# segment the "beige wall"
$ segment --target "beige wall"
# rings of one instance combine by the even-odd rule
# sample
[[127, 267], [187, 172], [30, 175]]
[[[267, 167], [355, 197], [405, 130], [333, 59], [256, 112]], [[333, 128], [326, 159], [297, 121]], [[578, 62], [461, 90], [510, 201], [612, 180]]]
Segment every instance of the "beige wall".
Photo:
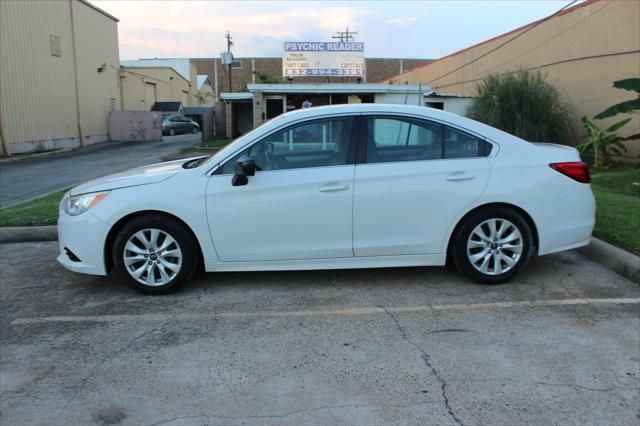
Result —
[[214, 90], [209, 83], [204, 83], [197, 93], [197, 106], [202, 106], [213, 107], [216, 101], [215, 96]]
[[[1, 0], [0, 8], [0, 134], [12, 153], [26, 152], [36, 150], [80, 146], [78, 123], [81, 122], [86, 144], [107, 139], [107, 114], [113, 98], [118, 106], [117, 73], [112, 67], [118, 64], [117, 22], [84, 3], [74, 0], [25, 1]], [[60, 57], [52, 56], [50, 46], [50, 34], [60, 38]], [[103, 63], [110, 65], [104, 73], [98, 73], [96, 69]], [[77, 91], [74, 61], [78, 66]]]
[[197, 99], [192, 91], [196, 84], [191, 84], [172, 68], [168, 67], [122, 67], [120, 82], [121, 86], [121, 109], [124, 111], [149, 111], [153, 105], [144, 100], [153, 97], [148, 93], [150, 84], [155, 85], [155, 101], [178, 101], [183, 102], [183, 106], [198, 106]]
[[131, 68], [123, 67], [120, 80], [121, 88], [122, 110], [133, 111], [149, 111], [153, 105], [149, 103], [154, 97], [150, 92], [151, 87], [155, 87], [155, 97], [155, 101], [183, 101], [183, 91], [189, 89], [189, 84], [181, 75], [171, 68], [167, 67], [155, 67], [143, 68], [139, 67]]
[[[426, 66], [403, 74], [392, 80], [399, 83], [430, 83], [435, 90], [466, 95], [474, 95], [477, 82], [490, 72], [499, 72], [515, 70], [519, 68], [538, 69], [572, 101], [579, 114], [591, 117], [611, 105], [635, 97], [631, 92], [612, 88], [613, 81], [640, 76], [640, 1], [591, 0], [577, 6], [563, 14], [544, 22], [506, 45], [458, 71], [453, 70], [479, 57], [526, 30], [522, 29], [441, 59]], [[636, 113], [634, 118], [620, 133], [625, 136], [640, 132], [640, 116]], [[640, 141], [628, 142], [630, 156], [635, 157], [640, 153]], [[595, 120], [602, 129], [624, 117], [619, 116], [605, 120]]]
[[199, 106], [199, 102], [197, 94], [197, 68], [194, 63], [190, 61], [190, 84], [188, 96], [188, 106]]
[[[76, 29], [77, 63], [81, 120], [85, 135], [107, 134], [108, 120], [108, 115], [112, 103], [115, 110], [119, 108], [118, 71], [119, 57], [117, 23], [107, 18], [99, 12], [78, 1], [71, 2], [73, 9], [74, 25]], [[98, 74], [97, 70], [102, 64], [106, 64], [106, 69]]]

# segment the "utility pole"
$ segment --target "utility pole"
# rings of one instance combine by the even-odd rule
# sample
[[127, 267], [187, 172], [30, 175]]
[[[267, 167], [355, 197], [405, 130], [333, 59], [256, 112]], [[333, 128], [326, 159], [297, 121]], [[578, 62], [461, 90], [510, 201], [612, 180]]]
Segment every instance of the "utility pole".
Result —
[[352, 31], [350, 32], [348, 26], [344, 32], [338, 31], [337, 30], [336, 35], [332, 36], [333, 39], [340, 39], [340, 42], [348, 42], [353, 41], [353, 35], [358, 34], [358, 32], [356, 31]]
[[[353, 41], [353, 35], [358, 34], [358, 32], [356, 31], [352, 31], [350, 32], [348, 27], [347, 26], [346, 31], [338, 31], [335, 33], [337, 34], [332, 36], [333, 39], [339, 39], [341, 43]], [[343, 77], [341, 78], [342, 82], [345, 82], [345, 78]]]
[[230, 32], [227, 31], [225, 34], [225, 38], [227, 39], [227, 52], [229, 59], [230, 57], [228, 64], [228, 77], [229, 93], [233, 92], [232, 87], [232, 65], [233, 57], [230, 49], [233, 44], [233, 42], [231, 41], [233, 37], [231, 36]]

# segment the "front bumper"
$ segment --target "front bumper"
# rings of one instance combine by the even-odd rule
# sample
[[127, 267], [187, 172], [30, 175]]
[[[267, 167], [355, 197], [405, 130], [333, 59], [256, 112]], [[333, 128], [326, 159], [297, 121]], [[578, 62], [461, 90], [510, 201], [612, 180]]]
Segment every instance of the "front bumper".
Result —
[[75, 272], [94, 275], [107, 275], [104, 247], [111, 225], [99, 219], [87, 211], [77, 216], [70, 216], [60, 210], [58, 222], [58, 237], [60, 253], [56, 260], [66, 268]]

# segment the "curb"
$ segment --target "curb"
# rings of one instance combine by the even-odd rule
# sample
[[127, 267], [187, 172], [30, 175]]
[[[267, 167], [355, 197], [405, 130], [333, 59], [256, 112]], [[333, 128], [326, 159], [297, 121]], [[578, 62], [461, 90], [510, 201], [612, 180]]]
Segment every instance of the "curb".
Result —
[[[590, 244], [577, 249], [577, 252], [629, 279], [640, 284], [640, 257], [610, 244], [597, 238], [592, 237]], [[29, 227], [0, 227], [0, 243], [38, 242], [39, 241], [57, 241], [58, 237], [57, 230], [57, 226], [31, 226]]]
[[57, 226], [30, 226], [28, 227], [0, 227], [0, 243], [38, 242], [41, 241], [58, 241]]
[[597, 238], [592, 237], [589, 245], [576, 249], [579, 253], [625, 277], [636, 283], [640, 283], [640, 257]]

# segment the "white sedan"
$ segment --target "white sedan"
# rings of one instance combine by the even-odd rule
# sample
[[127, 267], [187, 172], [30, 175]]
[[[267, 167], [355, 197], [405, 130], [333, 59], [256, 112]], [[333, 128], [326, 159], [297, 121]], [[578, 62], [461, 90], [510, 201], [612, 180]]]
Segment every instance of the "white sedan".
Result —
[[400, 105], [362, 104], [311, 108], [283, 114], [234, 141], [213, 156], [156, 164], [97, 179], [73, 188], [61, 201], [58, 225], [60, 253], [58, 259], [68, 270], [104, 276], [114, 268], [130, 286], [145, 293], [166, 293], [189, 281], [200, 266], [207, 271], [238, 271], [361, 268], [444, 265], [448, 258], [470, 279], [487, 285], [507, 282], [536, 255], [543, 255], [587, 245], [594, 226], [595, 204], [589, 183], [589, 171], [574, 148], [556, 144], [532, 143], [470, 119], [434, 109]]

